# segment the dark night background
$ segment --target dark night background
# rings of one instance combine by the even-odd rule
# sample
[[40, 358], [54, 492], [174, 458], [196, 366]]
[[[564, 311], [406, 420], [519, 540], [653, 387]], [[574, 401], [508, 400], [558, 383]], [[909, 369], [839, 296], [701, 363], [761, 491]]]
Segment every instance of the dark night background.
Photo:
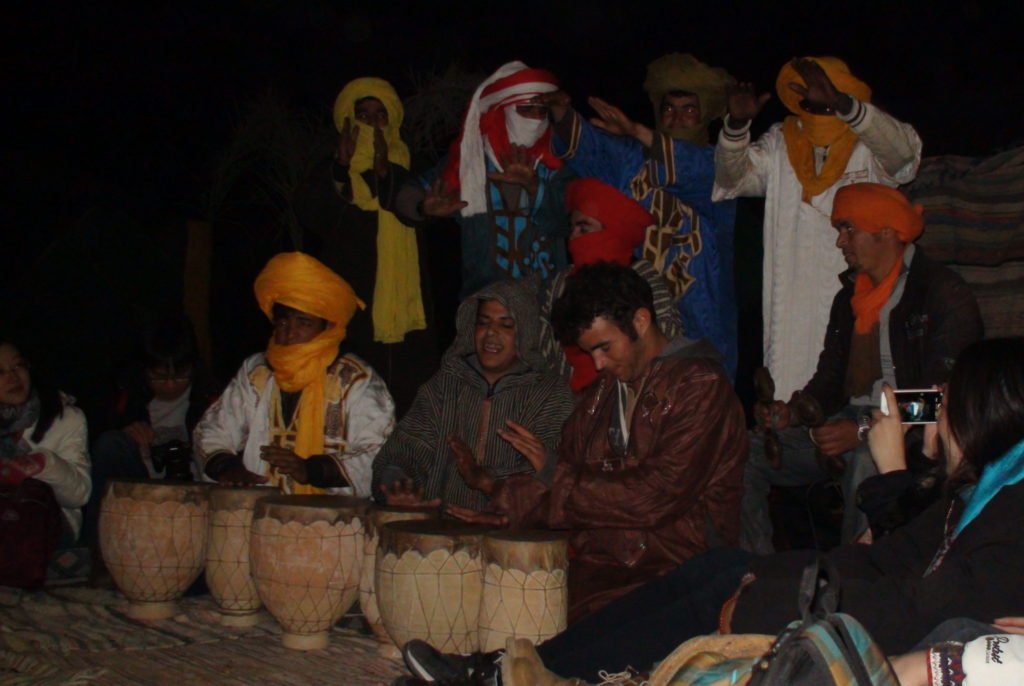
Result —
[[[874, 89], [875, 103], [916, 126], [925, 143], [925, 154], [985, 155], [1021, 142], [1021, 116], [1024, 111], [1024, 2], [791, 3], [719, 2], [517, 3], [349, 2], [254, 0], [204, 3], [41, 3], [7, 10], [4, 98], [7, 126], [3, 268], [0, 274], [3, 324], [18, 326], [35, 350], [36, 364], [81, 398], [103, 386], [116, 359], [125, 354], [145, 314], [180, 297], [183, 221], [203, 218], [209, 176], [248, 103], [269, 92], [290, 106], [327, 120], [336, 93], [351, 78], [372, 74], [391, 80], [402, 95], [409, 93], [411, 71], [440, 71], [453, 62], [483, 75], [511, 58], [553, 70], [579, 105], [591, 93], [616, 102], [638, 119], [649, 121], [652, 112], [641, 87], [647, 62], [669, 51], [689, 52], [769, 91], [782, 62], [796, 55], [837, 54]], [[758, 205], [750, 202], [739, 235], [740, 280], [749, 313], [759, 315]], [[784, 116], [781, 107], [772, 101], [756, 123], [762, 128]], [[448, 230], [434, 240], [438, 258], [456, 234]], [[743, 324], [748, 349], [759, 350], [760, 335]], [[266, 330], [248, 332], [251, 340], [265, 340]], [[235, 287], [244, 294], [251, 286], [251, 278]], [[229, 240], [246, 241], [244, 231]]]

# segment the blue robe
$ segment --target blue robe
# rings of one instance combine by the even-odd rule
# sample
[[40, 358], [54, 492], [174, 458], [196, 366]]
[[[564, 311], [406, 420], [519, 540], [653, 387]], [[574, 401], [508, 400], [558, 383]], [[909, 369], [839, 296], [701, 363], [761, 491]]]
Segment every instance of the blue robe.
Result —
[[689, 338], [708, 338], [723, 356], [723, 362], [731, 378], [735, 378], [737, 363], [737, 310], [733, 269], [736, 201], [711, 202], [711, 193], [714, 177], [713, 146], [700, 146], [656, 132], [650, 151], [632, 137], [608, 135], [573, 112], [554, 129], [552, 144], [554, 153], [566, 159], [571, 169], [579, 176], [598, 178], [638, 201], [654, 216], [659, 225], [657, 231], [648, 233], [640, 256], [656, 265], [665, 276], [678, 302], [684, 332]]

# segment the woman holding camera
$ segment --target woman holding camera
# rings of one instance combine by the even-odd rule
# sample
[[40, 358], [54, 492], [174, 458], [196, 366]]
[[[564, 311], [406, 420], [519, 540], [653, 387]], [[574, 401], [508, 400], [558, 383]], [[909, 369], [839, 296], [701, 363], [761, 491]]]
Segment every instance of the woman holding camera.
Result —
[[[1024, 338], [980, 341], [965, 349], [954, 365], [936, 431], [947, 474], [944, 496], [915, 519], [872, 545], [844, 545], [827, 554], [842, 579], [839, 609], [861, 622], [886, 654], [900, 654], [912, 648], [940, 623], [958, 617], [989, 623], [1003, 617], [1024, 615], [1024, 539], [1021, 534], [1024, 504]], [[817, 551], [791, 551], [756, 558], [741, 551], [722, 548], [704, 554], [587, 617], [540, 646], [536, 654], [526, 654], [501, 662], [505, 686], [536, 682], [558, 684], [544, 668], [558, 674], [595, 678], [599, 670], [619, 671], [630, 665], [651, 665], [688, 638], [720, 630], [724, 633], [776, 634], [798, 617], [797, 596], [803, 568], [816, 557]], [[899, 417], [893, 413], [873, 426], [872, 449], [889, 457], [904, 450]], [[451, 660], [412, 642], [403, 649], [409, 664], [453, 667]]]

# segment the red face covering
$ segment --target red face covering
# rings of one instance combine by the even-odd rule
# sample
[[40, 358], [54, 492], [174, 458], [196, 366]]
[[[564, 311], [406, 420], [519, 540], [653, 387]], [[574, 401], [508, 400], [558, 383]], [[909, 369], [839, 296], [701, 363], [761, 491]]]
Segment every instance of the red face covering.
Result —
[[653, 218], [642, 206], [613, 187], [594, 178], [576, 179], [569, 185], [566, 192], [566, 207], [571, 211], [578, 211], [599, 221], [604, 227], [603, 231], [591, 233], [570, 240], [568, 246], [574, 265], [588, 264], [599, 261], [608, 261], [627, 266], [632, 262], [634, 252], [642, 244], [647, 227], [655, 223]]

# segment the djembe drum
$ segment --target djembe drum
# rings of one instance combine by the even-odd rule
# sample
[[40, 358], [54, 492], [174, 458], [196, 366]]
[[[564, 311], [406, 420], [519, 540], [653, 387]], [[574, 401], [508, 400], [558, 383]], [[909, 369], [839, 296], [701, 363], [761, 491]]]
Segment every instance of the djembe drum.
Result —
[[101, 553], [115, 583], [130, 601], [126, 614], [137, 619], [163, 619], [175, 615], [176, 602], [202, 571], [205, 560], [208, 526], [209, 484], [119, 479], [109, 481], [101, 503], [99, 530]]
[[567, 588], [568, 544], [564, 534], [547, 531], [495, 531], [486, 535], [482, 542], [483, 587], [479, 618], [479, 651], [487, 652], [505, 648], [507, 638], [526, 638], [537, 644], [563, 631], [567, 624], [568, 592]]
[[255, 504], [262, 498], [278, 494], [279, 489], [264, 487], [240, 487], [216, 486], [210, 490], [210, 519], [206, 559], [206, 582], [221, 614], [221, 623], [228, 626], [248, 627], [256, 624], [261, 603], [250, 569], [250, 534]]
[[289, 495], [264, 498], [257, 502], [254, 512], [250, 544], [251, 570], [261, 601], [284, 629], [283, 646], [304, 651], [327, 647], [329, 631], [358, 597], [358, 584], [363, 552], [364, 525], [370, 501], [343, 496], [312, 495]]
[[384, 627], [396, 645], [401, 646], [412, 639], [424, 640], [441, 652], [468, 654], [478, 649], [477, 625], [482, 585], [480, 546], [486, 528], [444, 520], [395, 522], [381, 526], [375, 573], [377, 600]]
[[374, 635], [381, 643], [391, 647], [391, 652], [395, 649], [382, 621], [376, 597], [375, 576], [376, 555], [379, 542], [379, 530], [385, 524], [399, 521], [422, 520], [437, 520], [439, 516], [438, 508], [406, 507], [392, 506], [390, 507], [374, 507], [368, 517], [366, 531], [363, 562], [359, 588], [361, 609]]

